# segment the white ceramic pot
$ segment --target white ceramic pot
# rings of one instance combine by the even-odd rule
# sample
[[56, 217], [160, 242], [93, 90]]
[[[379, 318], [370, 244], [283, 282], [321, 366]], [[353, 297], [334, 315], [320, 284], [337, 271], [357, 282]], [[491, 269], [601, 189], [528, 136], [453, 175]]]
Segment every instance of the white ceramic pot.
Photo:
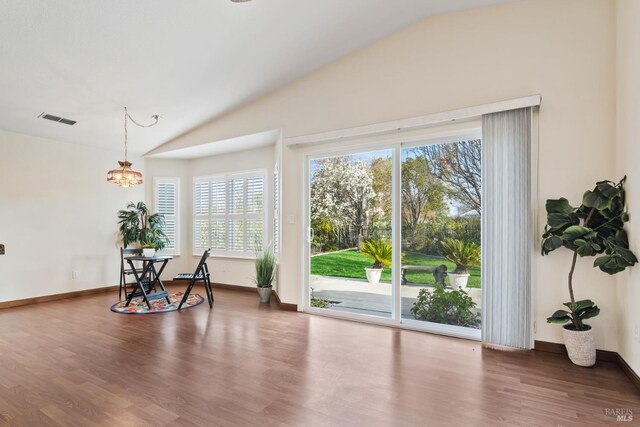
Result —
[[578, 331], [567, 329], [564, 326], [562, 329], [563, 337], [568, 354], [571, 361], [578, 366], [589, 367], [593, 366], [596, 361], [596, 350], [594, 334], [592, 329], [584, 331]]
[[465, 290], [467, 286], [468, 279], [470, 275], [469, 273], [464, 274], [448, 273], [449, 282], [453, 290]]
[[156, 250], [152, 248], [143, 248], [143, 256], [146, 257], [153, 257], [155, 254]]
[[373, 283], [375, 284], [380, 282], [381, 275], [383, 271], [383, 269], [370, 268], [365, 268], [366, 276], [369, 283]]

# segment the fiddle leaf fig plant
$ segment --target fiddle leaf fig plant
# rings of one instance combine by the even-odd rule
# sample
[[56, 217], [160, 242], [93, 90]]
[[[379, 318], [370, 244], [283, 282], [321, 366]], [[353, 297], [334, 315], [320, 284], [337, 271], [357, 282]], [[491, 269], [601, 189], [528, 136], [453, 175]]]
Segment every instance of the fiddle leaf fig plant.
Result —
[[584, 324], [583, 320], [597, 316], [601, 310], [590, 300], [575, 301], [573, 286], [573, 276], [578, 257], [596, 256], [593, 266], [610, 275], [618, 273], [638, 262], [637, 258], [630, 249], [624, 225], [630, 218], [626, 210], [624, 185], [626, 176], [617, 183], [610, 181], [599, 181], [593, 190], [585, 192], [580, 207], [572, 207], [566, 198], [546, 200], [547, 222], [542, 242], [542, 255], [546, 255], [562, 246], [574, 252], [568, 279], [569, 294], [571, 301], [564, 304], [570, 311], [559, 310], [546, 320], [550, 323], [571, 323], [570, 328], [574, 330], [589, 330], [589, 326]]

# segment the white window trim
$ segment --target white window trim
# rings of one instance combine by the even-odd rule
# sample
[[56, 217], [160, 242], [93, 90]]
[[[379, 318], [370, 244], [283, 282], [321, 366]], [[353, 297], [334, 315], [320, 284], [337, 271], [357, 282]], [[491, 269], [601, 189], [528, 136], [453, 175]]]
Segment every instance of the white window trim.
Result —
[[153, 176], [153, 212], [158, 213], [158, 199], [157, 188], [158, 184], [165, 182], [175, 184], [176, 188], [175, 207], [175, 212], [174, 216], [175, 224], [175, 228], [174, 249], [164, 249], [158, 253], [165, 255], [180, 256], [181, 238], [180, 228], [181, 230], [180, 205], [181, 189], [179, 177], [169, 177]]
[[[225, 215], [214, 215], [210, 213], [206, 216], [210, 219], [216, 217], [220, 219], [224, 218], [226, 228], [230, 218], [241, 218], [245, 220], [252, 219], [262, 219], [263, 226], [262, 243], [263, 248], [267, 243], [267, 237], [271, 227], [268, 223], [269, 191], [269, 184], [267, 178], [267, 172], [266, 168], [233, 172], [218, 174], [199, 176], [193, 178], [193, 187], [192, 192], [194, 196], [193, 209], [195, 206], [195, 201], [196, 183], [204, 181], [213, 181], [217, 180], [225, 182], [225, 194], [226, 198], [225, 211]], [[229, 214], [228, 209], [229, 204], [227, 187], [229, 181], [233, 179], [257, 177], [256, 176], [262, 177], [263, 181], [263, 201], [262, 212], [257, 214], [244, 212], [241, 214]], [[211, 256], [221, 258], [248, 259], [255, 259], [256, 255], [254, 251], [245, 250], [241, 251], [219, 250], [211, 249]], [[195, 239], [192, 248], [192, 256], [197, 257], [202, 256], [201, 249], [195, 249]], [[192, 230], [193, 235], [195, 225], [199, 215], [196, 214], [194, 208]], [[244, 247], [247, 248], [246, 233], [243, 233]], [[225, 233], [226, 245], [228, 245], [228, 232]], [[245, 190], [244, 197], [246, 207], [246, 199], [247, 195]]]

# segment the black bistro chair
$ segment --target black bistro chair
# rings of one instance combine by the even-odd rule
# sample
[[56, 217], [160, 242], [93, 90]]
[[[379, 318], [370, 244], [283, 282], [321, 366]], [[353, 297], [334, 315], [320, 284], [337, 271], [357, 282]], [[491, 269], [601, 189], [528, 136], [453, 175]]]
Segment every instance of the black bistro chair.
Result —
[[120, 273], [119, 296], [119, 300], [122, 300], [122, 293], [124, 289], [125, 299], [127, 296], [127, 276], [133, 275], [133, 271], [131, 268], [127, 268], [124, 258], [126, 256], [135, 256], [142, 255], [142, 249], [136, 249], [122, 248], [121, 246], [120, 251], [121, 258]]
[[194, 273], [193, 274], [187, 273], [177, 275], [174, 279], [176, 281], [188, 281], [189, 283], [182, 299], [179, 305], [178, 309], [181, 309], [182, 305], [186, 302], [195, 283], [202, 280], [206, 292], [210, 308], [213, 307], [214, 300], [208, 267], [206, 261], [210, 254], [210, 249], [206, 249]]

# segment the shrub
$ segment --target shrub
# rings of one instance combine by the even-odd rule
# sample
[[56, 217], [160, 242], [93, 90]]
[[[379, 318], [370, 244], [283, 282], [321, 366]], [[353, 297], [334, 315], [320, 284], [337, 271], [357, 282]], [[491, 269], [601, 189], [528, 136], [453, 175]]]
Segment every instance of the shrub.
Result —
[[311, 307], [322, 308], [326, 309], [331, 307], [332, 304], [329, 300], [321, 298], [317, 298], [315, 295], [314, 290], [315, 289], [311, 288], [311, 292], [310, 303]]
[[478, 328], [480, 321], [480, 315], [474, 310], [477, 306], [471, 297], [464, 290], [447, 291], [440, 285], [436, 285], [431, 293], [425, 289], [420, 290], [416, 301], [411, 308], [410, 311], [417, 320], [429, 321], [437, 323], [470, 327]]
[[466, 242], [455, 239], [448, 239], [442, 243], [440, 254], [448, 260], [456, 264], [456, 268], [453, 274], [467, 274], [470, 267], [479, 266], [481, 261], [481, 250], [479, 246], [472, 242]]
[[392, 244], [384, 240], [374, 239], [376, 240], [369, 240], [363, 243], [360, 252], [367, 257], [374, 261], [372, 268], [380, 269], [386, 266], [391, 266], [392, 254]]

